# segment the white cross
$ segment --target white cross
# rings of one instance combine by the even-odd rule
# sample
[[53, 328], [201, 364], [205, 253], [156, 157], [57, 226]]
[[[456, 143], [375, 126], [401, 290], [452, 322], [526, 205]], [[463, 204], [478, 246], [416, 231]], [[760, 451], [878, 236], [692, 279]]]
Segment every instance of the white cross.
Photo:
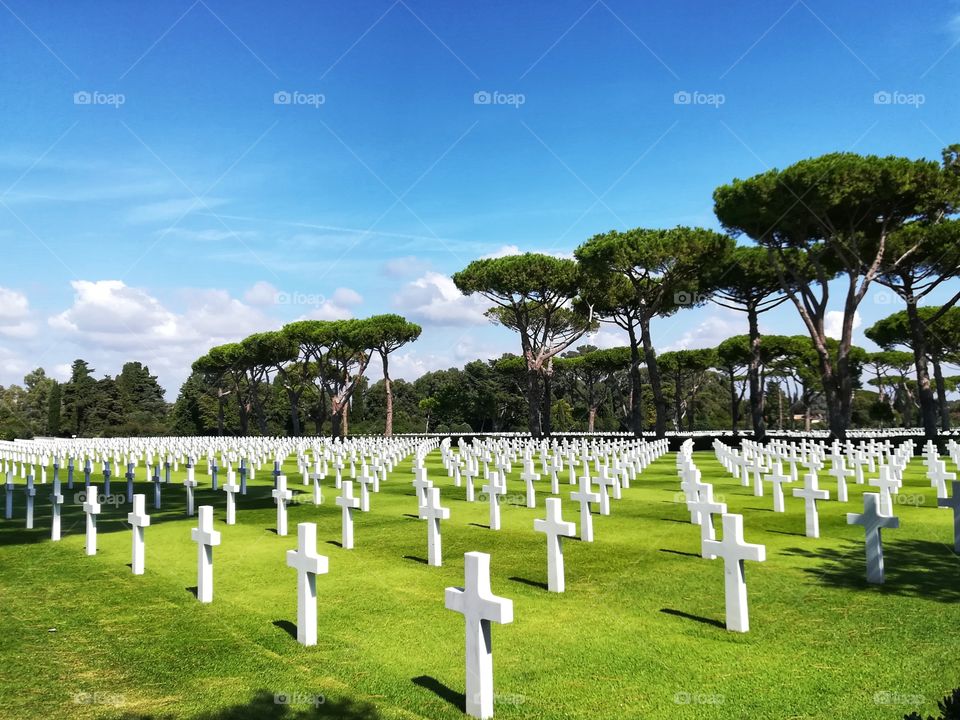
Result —
[[782, 463], [778, 460], [774, 466], [774, 471], [770, 474], [765, 476], [765, 480], [773, 484], [773, 508], [774, 512], [781, 513], [785, 512], [784, 496], [782, 485], [785, 483], [792, 482], [792, 476], [784, 474]]
[[846, 468], [845, 456], [838, 452], [831, 454], [831, 469], [827, 472], [837, 480], [837, 500], [840, 502], [848, 502], [848, 491], [846, 479], [855, 475], [854, 470]]
[[369, 512], [370, 508], [370, 495], [369, 488], [375, 480], [369, 474], [367, 464], [363, 463], [361, 467], [361, 472], [357, 479], [360, 489], [360, 510], [363, 512]]
[[931, 461], [927, 475], [932, 487], [936, 489], [938, 499], [948, 498], [946, 483], [947, 480], [956, 480], [956, 473], [946, 471], [946, 463], [938, 458]]
[[297, 596], [298, 600], [297, 641], [306, 646], [317, 645], [317, 610], [316, 575], [328, 573], [328, 558], [316, 553], [316, 540], [317, 528], [315, 523], [298, 523], [298, 550], [287, 550], [286, 561], [288, 566], [297, 570]]
[[194, 475], [194, 468], [192, 464], [187, 467], [187, 477], [184, 482], [184, 485], [186, 489], [187, 503], [187, 516], [194, 516], [194, 489], [197, 485]]
[[725, 570], [725, 588], [726, 626], [728, 630], [739, 632], [748, 632], [749, 626], [747, 591], [744, 574], [744, 561], [749, 560], [761, 562], [765, 561], [765, 545], [746, 543], [743, 538], [743, 516], [736, 514], [723, 514], [722, 518], [723, 528], [723, 541], [709, 540], [703, 541], [702, 552], [704, 556], [714, 556], [723, 558]]
[[132, 528], [132, 561], [131, 566], [133, 574], [140, 575], [144, 574], [145, 556], [145, 549], [144, 528], [150, 525], [150, 518], [145, 512], [145, 495], [136, 493], [133, 497], [133, 510], [127, 516], [127, 520]]
[[499, 472], [495, 469], [492, 474], [489, 482], [481, 487], [481, 492], [486, 493], [488, 497], [490, 518], [489, 522], [491, 530], [499, 530], [501, 526], [499, 499], [501, 488], [497, 481]]
[[426, 490], [432, 486], [432, 482], [427, 477], [427, 471], [423, 466], [415, 468], [415, 478], [412, 484], [415, 489], [417, 497], [418, 507], [422, 507], [426, 500]]
[[880, 584], [884, 583], [884, 569], [881, 530], [884, 528], [899, 529], [899, 518], [883, 514], [879, 511], [880, 503], [880, 496], [876, 493], [864, 493], [864, 510], [863, 514], [847, 513], [847, 523], [862, 525], [865, 530], [865, 544], [867, 571], [867, 581], [871, 583]]
[[892, 502], [891, 493], [896, 491], [900, 483], [893, 475], [889, 465], [881, 465], [879, 469], [878, 477], [870, 480], [868, 484], [879, 488], [879, 501], [880, 503], [879, 512], [884, 515], [892, 515]]
[[952, 508], [954, 517], [954, 549], [956, 553], [960, 553], [960, 481], [953, 480], [952, 485], [952, 497], [938, 499], [938, 506], [944, 508]]
[[270, 492], [277, 506], [277, 532], [278, 536], [285, 536], [288, 534], [287, 511], [287, 504], [292, 498], [292, 492], [287, 487], [287, 479], [285, 475], [278, 475], [276, 478], [276, 487]]
[[[699, 519], [699, 524], [701, 528], [701, 541], [714, 540], [715, 536], [712, 514], [723, 514], [727, 513], [727, 504], [714, 501], [712, 484], [705, 483], [700, 486], [697, 498], [687, 502], [688, 508], [695, 511]], [[714, 559], [711, 555], [708, 559]]]
[[427, 521], [428, 545], [428, 565], [440, 567], [442, 564], [442, 548], [441, 543], [440, 520], [450, 519], [450, 510], [440, 506], [440, 488], [433, 487], [428, 489], [425, 504], [419, 508], [419, 518]]
[[805, 532], [807, 537], [819, 538], [819, 518], [817, 504], [817, 500], [829, 500], [829, 491], [818, 488], [818, 475], [812, 470], [804, 475], [804, 488], [793, 488], [793, 496], [803, 498], [805, 502]]
[[335, 504], [342, 508], [342, 545], [343, 549], [352, 549], [354, 545], [353, 511], [359, 507], [360, 499], [353, 497], [353, 481], [345, 480], [341, 482], [341, 495], [335, 499]]
[[562, 593], [565, 589], [565, 579], [562, 543], [562, 537], [573, 537], [577, 531], [574, 523], [562, 520], [561, 498], [547, 498], [545, 502], [547, 517], [543, 519], [534, 519], [534, 531], [545, 533], [547, 538], [548, 588], [550, 592]]
[[97, 534], [96, 517], [101, 511], [101, 506], [98, 500], [98, 488], [94, 485], [90, 485], [86, 491], [86, 499], [83, 505], [83, 509], [86, 514], [86, 542], [85, 549], [88, 556], [95, 555], [97, 548]]
[[608, 466], [602, 465], [599, 470], [598, 476], [596, 481], [599, 487], [599, 510], [600, 514], [606, 516], [610, 515], [610, 498], [607, 487], [614, 485], [615, 481], [610, 475]]
[[519, 478], [524, 481], [526, 485], [526, 507], [531, 508], [536, 508], [535, 489], [533, 483], [540, 480], [540, 475], [534, 471], [532, 459], [529, 458], [524, 461], [525, 467]]
[[202, 603], [211, 603], [213, 598], [213, 547], [220, 545], [221, 541], [221, 533], [213, 528], [213, 507], [208, 505], [199, 506], [199, 518], [198, 527], [191, 530], [191, 539], [198, 544], [198, 574], [197, 599]]
[[491, 622], [506, 624], [513, 622], [513, 601], [493, 595], [490, 585], [490, 556], [484, 553], [468, 552], [465, 556], [465, 587], [448, 587], [445, 591], [445, 608], [464, 614], [466, 627], [466, 713], [475, 718], [486, 719], [492, 717], [494, 700]]
[[51, 503], [51, 541], [59, 541], [61, 538], [61, 507], [64, 499], [61, 493], [61, 485], [56, 466], [55, 468], [52, 489], [50, 497]]
[[580, 477], [580, 487], [578, 491], [571, 492], [570, 496], [572, 501], [580, 503], [580, 512], [581, 540], [585, 542], [593, 542], [593, 525], [590, 504], [599, 502], [600, 495], [592, 492], [592, 483], [588, 475], [585, 474]]
[[226, 525], [235, 525], [236, 509], [236, 493], [240, 491], [240, 486], [236, 484], [234, 472], [228, 469], [227, 478], [227, 482], [222, 486], [222, 490], [226, 493], [227, 498], [226, 509]]

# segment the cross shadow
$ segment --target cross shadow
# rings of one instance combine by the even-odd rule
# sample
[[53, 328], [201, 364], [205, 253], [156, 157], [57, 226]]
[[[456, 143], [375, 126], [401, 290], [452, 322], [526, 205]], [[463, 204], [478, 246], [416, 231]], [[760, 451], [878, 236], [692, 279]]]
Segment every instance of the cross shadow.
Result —
[[690, 557], [700, 558], [702, 556], [699, 554], [665, 548], [660, 548], [659, 550], [660, 552]]
[[466, 708], [466, 698], [464, 693], [460, 693], [447, 686], [433, 677], [423, 675], [412, 678], [412, 682], [416, 685], [432, 692], [439, 697], [452, 705], [461, 712], [465, 712]]
[[275, 535], [279, 535], [279, 531], [275, 528], [266, 528], [266, 531]]
[[471, 526], [473, 526], [485, 529], [490, 529], [490, 527], [488, 524], [484, 524], [474, 523], [470, 522], [472, 523], [467, 523]]
[[866, 569], [862, 542], [850, 542], [843, 548], [810, 550], [799, 548], [787, 548], [783, 552], [790, 555], [821, 560], [816, 566], [803, 569], [814, 580], [835, 588], [852, 588], [871, 592], [927, 599], [945, 603], [960, 603], [960, 576], [957, 572], [958, 560], [950, 544], [916, 539], [895, 541], [885, 534], [884, 551], [885, 584], [877, 585], [866, 582]]
[[190, 586], [185, 588], [186, 591], [191, 594], [196, 598], [198, 597], [198, 586]]
[[541, 589], [548, 590], [548, 584], [543, 582], [528, 579], [514, 576], [515, 577], [508, 577], [508, 580], [539, 588]]
[[789, 536], [800, 537], [806, 537], [805, 533], [791, 532], [779, 530], [771, 529], [766, 531], [767, 532]]
[[409, 560], [417, 562], [425, 565], [429, 563], [425, 558], [410, 555], [406, 555], [402, 558]]
[[774, 512], [773, 508], [769, 508], [763, 507], [765, 508], [753, 507], [747, 507], [746, 510], [757, 511]]
[[[336, 718], [342, 720], [377, 720], [381, 717], [375, 706], [367, 702], [353, 700], [349, 698], [336, 699], [315, 695], [316, 701], [313, 705], [307, 703], [293, 704], [296, 699], [308, 700], [310, 696], [304, 693], [303, 697], [282, 692], [271, 692], [265, 689], [258, 689], [248, 702], [202, 713], [194, 717], [194, 720], [321, 720]], [[177, 716], [170, 714], [123, 714], [124, 720], [174, 720]]]
[[420, 519], [418, 515], [411, 514], [407, 513], [404, 513], [403, 516], [404, 517], [413, 519], [418, 520]]
[[297, 628], [295, 624], [288, 620], [279, 619], [272, 622], [272, 625], [282, 630], [295, 640], [297, 639]]
[[717, 620], [695, 615], [678, 610], [669, 608], [663, 608], [659, 611], [665, 614], [696, 621], [705, 624], [720, 628], [725, 630], [726, 628], [725, 624]]
[[675, 519], [673, 518], [660, 518], [661, 521], [676, 523], [681, 524], [693, 524], [688, 521]]
[[342, 548], [343, 546], [342, 542], [334, 540], [328, 540], [327, 543], [338, 547]]

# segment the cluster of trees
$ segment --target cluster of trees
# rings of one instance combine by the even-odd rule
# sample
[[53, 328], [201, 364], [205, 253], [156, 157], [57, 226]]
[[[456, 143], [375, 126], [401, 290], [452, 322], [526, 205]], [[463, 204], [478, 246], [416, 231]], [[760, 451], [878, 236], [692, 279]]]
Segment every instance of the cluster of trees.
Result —
[[[0, 432], [23, 434], [137, 434], [141, 432], [279, 434], [416, 431], [428, 429], [488, 432], [525, 429], [538, 436], [557, 430], [651, 430], [748, 427], [761, 440], [769, 427], [825, 426], [835, 438], [844, 438], [848, 427], [920, 422], [928, 438], [951, 425], [949, 394], [957, 381], [943, 372], [960, 357], [960, 291], [933, 307], [930, 295], [960, 273], [960, 144], [944, 149], [941, 162], [834, 152], [721, 186], [713, 192], [714, 210], [725, 232], [693, 227], [642, 228], [598, 234], [577, 247], [572, 260], [534, 253], [474, 261], [452, 278], [465, 295], [479, 294], [490, 301], [489, 320], [518, 334], [520, 354], [425, 375], [412, 383], [390, 380], [389, 354], [419, 337], [422, 328], [396, 315], [328, 322], [307, 320], [214, 348], [196, 362], [172, 409], [165, 406], [158, 386], [145, 367], [132, 362], [117, 378], [96, 380], [84, 362], [75, 362], [71, 381], [61, 386], [36, 371], [20, 386], [1, 390]], [[711, 302], [745, 313], [747, 334], [725, 340], [717, 348], [657, 353], [651, 322]], [[904, 308], [866, 331], [883, 351], [870, 354], [852, 343], [857, 310], [874, 284], [899, 298]], [[781, 304], [793, 305], [808, 333], [803, 336], [763, 336], [759, 330], [762, 314]], [[603, 351], [582, 344], [582, 339], [604, 323], [625, 330], [628, 346]], [[840, 307], [840, 337], [829, 337], [828, 311]], [[372, 361], [380, 360], [384, 379], [371, 386], [365, 375]]]
[[[759, 329], [759, 315], [780, 303], [791, 302], [808, 331], [819, 392], [831, 435], [843, 439], [852, 422], [859, 361], [852, 339], [857, 309], [874, 282], [884, 286], [903, 300], [921, 422], [928, 437], [937, 435], [938, 409], [929, 378], [930, 350], [943, 319], [960, 297], [959, 293], [925, 316], [919, 306], [931, 292], [960, 272], [960, 221], [954, 219], [960, 199], [960, 144], [944, 149], [941, 162], [835, 152], [718, 187], [714, 194], [714, 210], [726, 233], [691, 227], [613, 231], [593, 237], [576, 249], [574, 261], [536, 254], [473, 261], [452, 278], [462, 293], [479, 293], [492, 302], [489, 319], [518, 333], [525, 367], [529, 431], [537, 436], [552, 430], [551, 401], [555, 360], [600, 323], [610, 323], [627, 331], [630, 356], [630, 428], [638, 433], [642, 427], [641, 363], [645, 368], [654, 407], [654, 427], [659, 436], [667, 429], [670, 410], [663, 374], [686, 375], [695, 369], [667, 369], [658, 357], [650, 330], [651, 321], [712, 300], [746, 313], [749, 331], [746, 370], [752, 426], [757, 437], [764, 437], [763, 345]], [[827, 314], [838, 286], [840, 290], [841, 333], [837, 341], [828, 336]], [[737, 238], [748, 239], [753, 245], [738, 245]]]
[[128, 436], [165, 434], [169, 428], [168, 415], [169, 407], [164, 398], [164, 391], [147, 367], [138, 362], [126, 363], [116, 378], [106, 375], [99, 379], [94, 377], [95, 370], [85, 361], [78, 359], [73, 364], [69, 381], [61, 383], [49, 377], [41, 367], [27, 374], [22, 385], [0, 386], [0, 439], [27, 438], [38, 436]]
[[326, 421], [330, 420], [330, 431], [335, 437], [347, 433], [354, 394], [365, 378], [365, 373], [375, 356], [380, 360], [383, 374], [385, 419], [382, 431], [389, 435], [393, 433], [393, 395], [389, 367], [389, 354], [420, 337], [421, 327], [397, 315], [387, 314], [369, 318], [332, 321], [306, 320], [290, 323], [279, 330], [254, 334], [241, 341], [215, 347], [193, 364], [193, 370], [173, 410], [177, 424], [187, 430], [204, 426], [209, 418], [210, 400], [215, 401], [216, 433], [223, 434], [227, 426], [228, 405], [235, 409], [241, 435], [249, 434], [252, 420], [260, 434], [270, 434], [271, 396], [279, 389], [285, 397], [289, 421], [288, 433], [297, 436], [302, 435], [305, 423], [313, 423], [315, 434], [323, 434]]

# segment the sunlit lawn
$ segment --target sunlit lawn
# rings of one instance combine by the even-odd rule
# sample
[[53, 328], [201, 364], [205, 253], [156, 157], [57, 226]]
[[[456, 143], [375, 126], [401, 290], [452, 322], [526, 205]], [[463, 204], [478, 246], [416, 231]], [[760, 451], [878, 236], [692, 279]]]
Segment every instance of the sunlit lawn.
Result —
[[[225, 499], [201, 473], [197, 504], [214, 504], [223, 542], [214, 551], [215, 598], [202, 606], [189, 591], [196, 583], [196, 546], [189, 537], [196, 518], [186, 518], [182, 470], [163, 491], [163, 511], [154, 511], [152, 486], [138, 482], [154, 522], [147, 530], [146, 575], [136, 578], [129, 570], [131, 534], [124, 522], [128, 507], [104, 505], [97, 556], [84, 556], [84, 517], [66, 484], [62, 542], [49, 542], [49, 485], [38, 485], [35, 531], [24, 530], [24, 493], [17, 491], [14, 521], [0, 521], [0, 717], [457, 718], [464, 688], [464, 618], [444, 608], [444, 587], [463, 584], [463, 552], [474, 550], [491, 553], [493, 591], [515, 602], [515, 623], [493, 629], [498, 718], [898, 718], [913, 710], [934, 711], [936, 700], [960, 683], [960, 562], [953, 552], [951, 513], [939, 509], [918, 458], [910, 465], [902, 495], [916, 504], [896, 506], [902, 527], [885, 533], [887, 584], [877, 588], [865, 584], [862, 528], [846, 525], [845, 512], [861, 510], [863, 486], [851, 486], [851, 503], [822, 502], [820, 540], [806, 539], [802, 502], [788, 496], [786, 515], [773, 514], [771, 497], [756, 498], [722, 469], [710, 453], [696, 453], [695, 460], [732, 512], [744, 513], [746, 541], [767, 544], [767, 563], [747, 563], [751, 632], [744, 635], [724, 631], [723, 565], [699, 558], [700, 535], [679, 499], [673, 452], [659, 460], [616, 502], [611, 517], [595, 516], [596, 543], [566, 541], [567, 593], [546, 593], [545, 539], [531, 528], [550, 484], [540, 482], [540, 507], [526, 510], [516, 465], [499, 533], [487, 529], [488, 504], [466, 502], [463, 488], [454, 488], [434, 452], [428, 466], [453, 517], [443, 524], [444, 567], [426, 566], [426, 524], [418, 520], [409, 461], [400, 466], [372, 499], [371, 513], [356, 515], [356, 549], [340, 549], [340, 512], [328, 477], [323, 505], [295, 504], [290, 508], [290, 536], [277, 537], [270, 470], [266, 465], [238, 503], [237, 526], [224, 525]], [[296, 618], [296, 573], [285, 565], [285, 551], [296, 546], [296, 522], [317, 522], [319, 551], [330, 556], [330, 574], [318, 578], [319, 645], [303, 649], [291, 636]], [[561, 483], [566, 520], [580, 521], [567, 484]], [[291, 460], [286, 467], [291, 486], [306, 492]], [[114, 478], [113, 493], [125, 492], [125, 480]], [[834, 492], [833, 480], [824, 473], [820, 484]], [[296, 704], [274, 703], [280, 693]]]

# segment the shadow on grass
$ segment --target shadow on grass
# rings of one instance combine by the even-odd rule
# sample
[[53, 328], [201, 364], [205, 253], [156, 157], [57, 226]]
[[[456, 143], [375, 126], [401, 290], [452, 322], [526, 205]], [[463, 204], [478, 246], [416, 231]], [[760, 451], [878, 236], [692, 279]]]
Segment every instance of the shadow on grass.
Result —
[[297, 639], [297, 629], [296, 624], [288, 620], [279, 619], [272, 622], [272, 625], [282, 630], [295, 640]]
[[820, 560], [817, 566], [803, 569], [816, 582], [837, 588], [868, 590], [881, 593], [928, 599], [946, 603], [960, 602], [960, 560], [948, 544], [921, 540], [895, 541], [887, 534], [884, 549], [885, 584], [875, 585], [866, 582], [866, 569], [863, 543], [850, 542], [843, 549], [823, 549], [812, 551], [800, 548], [784, 549], [784, 554]]
[[659, 549], [660, 552], [672, 554], [689, 557], [700, 558], [701, 556], [700, 554], [664, 548]]
[[[25, 511], [21, 484], [15, 492], [14, 513], [12, 520], [0, 519], [0, 545], [31, 544], [50, 540], [51, 508], [48, 497], [51, 484], [37, 484], [37, 499], [34, 512], [34, 529], [25, 529]], [[170, 496], [164, 495], [164, 508], [158, 510], [153, 507], [153, 488], [138, 481], [134, 494], [145, 494], [147, 502], [147, 512], [151, 519], [151, 526], [170, 521], [197, 520], [187, 516], [185, 498], [181, 493], [172, 494], [177, 483], [169, 485]], [[85, 515], [77, 496], [86, 490], [82, 481], [69, 491], [64, 483], [62, 494], [67, 498], [61, 509], [62, 535], [82, 535], [85, 531]], [[120, 503], [108, 502], [102, 503], [102, 511], [97, 520], [97, 533], [102, 534], [130, 531], [130, 526], [126, 521], [126, 517], [131, 508], [131, 502]], [[245, 496], [238, 496], [238, 513], [276, 507], [269, 488], [265, 487]], [[196, 492], [196, 506], [211, 504], [215, 507], [215, 520], [219, 521], [224, 512], [221, 504], [223, 495], [221, 491], [212, 491], [207, 487]], [[126, 488], [114, 486], [112, 498], [126, 495]], [[4, 493], [0, 491], [0, 505]], [[97, 489], [103, 493], [102, 485]]]
[[412, 678], [412, 682], [416, 685], [430, 691], [462, 712], [466, 710], [465, 694], [456, 691], [442, 683], [435, 678], [424, 675]]
[[548, 586], [547, 583], [542, 582], [520, 577], [513, 576], [508, 578], [508, 580], [519, 583], [538, 588], [545, 590], [548, 590]]
[[404, 555], [403, 558], [404, 559], [416, 562], [424, 565], [428, 564], [427, 559], [421, 557], [409, 555]]
[[659, 612], [669, 615], [699, 622], [705, 624], [714, 626], [719, 628], [725, 630], [727, 626], [722, 622], [717, 620], [695, 615], [678, 610], [669, 608], [662, 608]]
[[[375, 706], [369, 703], [356, 701], [346, 698], [336, 700], [312, 693], [273, 693], [262, 689], [256, 691], [250, 702], [192, 716], [192, 720], [319, 720], [329, 718], [337, 718], [345, 720], [378, 720], [380, 715]], [[115, 716], [116, 720], [172, 720], [185, 717], [178, 714], [122, 714]]]

